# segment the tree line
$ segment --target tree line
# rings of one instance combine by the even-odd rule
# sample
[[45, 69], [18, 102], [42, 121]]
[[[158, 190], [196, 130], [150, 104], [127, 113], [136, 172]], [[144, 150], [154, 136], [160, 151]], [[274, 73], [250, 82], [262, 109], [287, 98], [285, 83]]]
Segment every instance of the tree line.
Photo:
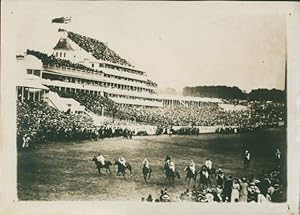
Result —
[[205, 97], [209, 97], [227, 99], [234, 99], [249, 100], [270, 101], [281, 102], [285, 102], [285, 96], [286, 98], [285, 92], [284, 90], [274, 89], [268, 90], [270, 89], [254, 89], [250, 91], [252, 92], [247, 93], [243, 91], [237, 87], [219, 86], [198, 86], [194, 87], [184, 87], [183, 92], [183, 96]]

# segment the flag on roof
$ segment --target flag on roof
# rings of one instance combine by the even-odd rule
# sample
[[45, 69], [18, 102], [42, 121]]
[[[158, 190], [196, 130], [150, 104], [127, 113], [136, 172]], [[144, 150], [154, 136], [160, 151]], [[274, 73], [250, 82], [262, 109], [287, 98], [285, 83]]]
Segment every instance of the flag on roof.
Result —
[[58, 17], [60, 18], [56, 18], [52, 19], [52, 23], [62, 23], [67, 24], [71, 22], [71, 17]]

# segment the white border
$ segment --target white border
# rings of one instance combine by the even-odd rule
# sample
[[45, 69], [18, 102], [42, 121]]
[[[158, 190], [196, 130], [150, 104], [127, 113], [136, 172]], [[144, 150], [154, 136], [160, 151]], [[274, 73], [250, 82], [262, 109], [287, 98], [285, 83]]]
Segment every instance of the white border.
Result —
[[[58, 214], [91, 214], [95, 213], [116, 214], [170, 214], [174, 215], [179, 214], [197, 214], [201, 213], [210, 214], [272, 214], [297, 214], [299, 199], [299, 176], [298, 172], [299, 152], [299, 134], [296, 139], [296, 120], [299, 115], [299, 110], [296, 109], [296, 97], [299, 92], [297, 88], [300, 79], [296, 74], [300, 76], [300, 43], [300, 4], [295, 2], [283, 3], [252, 3], [258, 5], [273, 4], [288, 7], [292, 15], [287, 17], [288, 39], [288, 194], [288, 203], [267, 205], [261, 204], [245, 204], [239, 203], [236, 205], [228, 204], [170, 203], [172, 204], [152, 203], [150, 204], [137, 202], [60, 202], [26, 201], [18, 201], [16, 194], [16, 146], [15, 142], [16, 138], [16, 118], [15, 113], [16, 109], [15, 100], [15, 83], [16, 78], [15, 69], [15, 56], [16, 18], [13, 12], [19, 5], [17, 0], [1, 2], [1, 110], [1, 191], [0, 214]], [[218, 2], [213, 2], [210, 4], [218, 4]], [[244, 4], [251, 4], [250, 1]]]

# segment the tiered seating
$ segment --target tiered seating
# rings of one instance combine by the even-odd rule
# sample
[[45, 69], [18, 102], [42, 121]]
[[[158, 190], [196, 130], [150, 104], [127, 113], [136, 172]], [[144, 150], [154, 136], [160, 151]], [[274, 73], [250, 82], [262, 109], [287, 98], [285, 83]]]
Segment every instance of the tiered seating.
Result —
[[132, 65], [126, 60], [122, 58], [105, 44], [104, 43], [94, 39], [69, 31], [68, 34], [68, 38], [69, 38], [73, 41], [79, 46], [85, 50], [90, 53], [97, 59], [114, 63], [126, 66], [132, 67]]
[[84, 114], [77, 114], [65, 113], [61, 112], [56, 109], [51, 107], [43, 102], [17, 102], [17, 135], [19, 144], [21, 143], [23, 138], [25, 134], [31, 137], [32, 142], [39, 143], [44, 143], [48, 141], [62, 141], [82, 139], [90, 139], [94, 137], [96, 132], [96, 128], [93, 124], [93, 120], [88, 116]]
[[100, 72], [96, 70], [85, 66], [81, 64], [76, 63], [76, 64], [69, 61], [70, 60], [60, 59], [53, 56], [54, 55], [48, 56], [47, 54], [37, 51], [27, 49], [27, 55], [32, 55], [36, 57], [42, 61], [43, 63], [43, 65], [50, 66], [62, 67], [66, 67], [83, 70], [83, 71], [94, 72]]

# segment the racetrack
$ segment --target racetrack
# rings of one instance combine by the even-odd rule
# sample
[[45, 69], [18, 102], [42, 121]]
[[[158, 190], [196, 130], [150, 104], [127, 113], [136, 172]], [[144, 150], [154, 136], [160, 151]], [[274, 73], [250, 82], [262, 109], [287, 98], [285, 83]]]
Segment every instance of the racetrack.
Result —
[[[284, 156], [286, 151], [285, 136], [283, 129], [269, 129], [255, 133], [231, 135], [215, 134], [202, 134], [198, 136], [157, 136], [135, 137], [131, 140], [117, 138], [94, 141], [86, 141], [66, 143], [56, 143], [44, 145], [38, 145], [36, 149], [18, 151], [18, 171], [17, 184], [19, 200], [130, 200], [137, 201], [151, 193], [154, 199], [159, 197], [160, 190], [167, 187], [172, 198], [184, 191], [187, 187], [184, 169], [190, 158], [195, 161], [198, 170], [206, 158], [210, 158], [215, 168], [222, 168], [226, 174], [235, 177], [248, 176], [252, 174], [259, 176], [265, 171], [273, 167], [274, 149], [280, 148]], [[112, 174], [106, 174], [103, 168], [103, 174], [99, 177], [94, 163], [89, 160], [100, 151], [106, 159], [111, 161], [123, 155], [133, 168], [133, 174], [131, 178], [128, 173], [125, 180], [122, 176], [116, 176], [116, 167], [112, 166]], [[175, 181], [175, 187], [170, 187], [165, 184], [163, 171], [164, 159], [168, 153], [174, 161], [177, 169], [181, 175], [181, 179]], [[144, 182], [142, 174], [142, 162], [145, 157], [149, 160], [153, 173], [149, 183]], [[245, 148], [251, 150], [253, 159], [248, 174], [243, 171], [243, 159], [242, 154]]]

